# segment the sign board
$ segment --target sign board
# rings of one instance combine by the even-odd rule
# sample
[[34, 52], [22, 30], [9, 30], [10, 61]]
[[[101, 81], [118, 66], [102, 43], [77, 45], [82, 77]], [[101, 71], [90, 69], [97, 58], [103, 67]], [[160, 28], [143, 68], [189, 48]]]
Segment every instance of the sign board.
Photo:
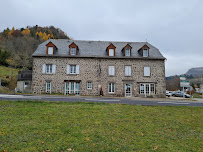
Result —
[[180, 76], [180, 80], [186, 80], [186, 77], [184, 76]]
[[180, 80], [180, 87], [190, 87], [190, 81], [184, 80]]

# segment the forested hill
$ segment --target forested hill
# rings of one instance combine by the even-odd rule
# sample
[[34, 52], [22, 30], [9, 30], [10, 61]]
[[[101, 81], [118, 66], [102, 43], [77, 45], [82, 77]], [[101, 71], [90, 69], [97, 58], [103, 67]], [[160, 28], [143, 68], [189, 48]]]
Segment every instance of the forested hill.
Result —
[[11, 67], [20, 68], [29, 68], [29, 70], [32, 66], [32, 54], [36, 49], [39, 44], [49, 39], [70, 39], [65, 32], [60, 29], [53, 26], [45, 27], [41, 27], [37, 25], [35, 26], [28, 26], [25, 28], [15, 29], [15, 26], [11, 29], [8, 28], [1, 32], [0, 35], [0, 65], [11, 66]]

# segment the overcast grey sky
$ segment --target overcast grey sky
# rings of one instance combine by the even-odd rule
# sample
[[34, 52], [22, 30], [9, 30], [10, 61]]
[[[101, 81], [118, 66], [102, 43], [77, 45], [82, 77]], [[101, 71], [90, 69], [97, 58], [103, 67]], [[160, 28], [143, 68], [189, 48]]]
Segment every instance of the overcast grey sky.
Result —
[[28, 25], [32, 26], [36, 25], [43, 26], [48, 26], [53, 25], [58, 28], [60, 28], [67, 33], [67, 35], [78, 40], [95, 40], [118, 41], [143, 41], [147, 41], [159, 49], [163, 55], [167, 58], [166, 65], [166, 76], [186, 73], [189, 68], [196, 67], [203, 67], [203, 0], [0, 0], [0, 31], [3, 31], [7, 27], [12, 28], [13, 26], [16, 28], [26, 27]]

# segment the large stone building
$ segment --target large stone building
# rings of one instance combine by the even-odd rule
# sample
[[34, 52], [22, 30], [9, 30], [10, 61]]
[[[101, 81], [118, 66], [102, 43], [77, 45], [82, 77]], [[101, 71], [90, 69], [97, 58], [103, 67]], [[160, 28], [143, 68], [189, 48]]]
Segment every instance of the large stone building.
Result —
[[165, 59], [157, 48], [146, 42], [119, 42], [97, 41], [91, 41], [69, 40], [62, 39], [58, 40], [49, 40], [39, 45], [37, 49], [33, 54], [32, 93], [59, 93], [67, 95], [91, 95], [95, 96], [99, 95], [110, 96], [124, 96], [128, 97], [133, 96], [141, 96], [145, 97], [150, 96], [161, 97], [165, 97]]

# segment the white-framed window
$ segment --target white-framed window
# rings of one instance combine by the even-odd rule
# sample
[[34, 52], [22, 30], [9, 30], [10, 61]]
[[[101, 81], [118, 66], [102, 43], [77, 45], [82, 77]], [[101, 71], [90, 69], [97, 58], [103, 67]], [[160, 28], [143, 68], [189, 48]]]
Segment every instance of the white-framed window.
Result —
[[109, 49], [109, 56], [114, 56], [114, 49]]
[[55, 74], [56, 72], [56, 65], [48, 64], [43, 64], [42, 67], [42, 73], [45, 74], [45, 73], [48, 74]]
[[140, 94], [149, 95], [154, 95], [155, 93], [155, 84], [153, 83], [141, 83], [140, 86]]
[[111, 93], [115, 93], [115, 84], [113, 83], [109, 83], [108, 88], [108, 92]]
[[144, 67], [144, 76], [150, 76], [150, 67]]
[[149, 49], [145, 48], [143, 50], [143, 57], [148, 57], [148, 50]]
[[87, 82], [87, 89], [92, 89], [92, 82]]
[[46, 93], [50, 93], [51, 95], [51, 82], [46, 82]]
[[46, 64], [46, 73], [52, 73], [52, 64]]
[[79, 95], [80, 93], [80, 82], [76, 82], [72, 81], [74, 82], [65, 82], [65, 95], [68, 94], [72, 94]]
[[71, 48], [71, 53], [69, 54], [73, 55], [76, 55], [76, 48]]
[[125, 56], [130, 56], [130, 49], [125, 49]]
[[48, 54], [53, 54], [54, 52], [54, 48], [52, 47], [48, 47]]
[[79, 65], [67, 65], [67, 74], [79, 74]]
[[131, 66], [125, 66], [125, 76], [131, 76]]
[[76, 74], [76, 65], [70, 65], [70, 74]]
[[114, 76], [115, 74], [115, 66], [109, 66], [108, 68], [108, 72], [109, 76]]

